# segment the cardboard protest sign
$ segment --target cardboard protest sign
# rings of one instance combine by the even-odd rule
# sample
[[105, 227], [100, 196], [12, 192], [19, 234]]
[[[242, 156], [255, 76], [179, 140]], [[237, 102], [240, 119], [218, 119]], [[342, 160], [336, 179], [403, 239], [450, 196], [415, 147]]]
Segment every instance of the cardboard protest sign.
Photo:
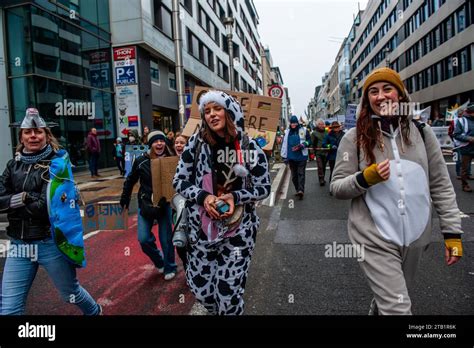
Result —
[[149, 150], [147, 145], [126, 145], [125, 150], [125, 177], [126, 175], [127, 177], [130, 172], [133, 165], [134, 160], [138, 157]]
[[165, 157], [153, 159], [151, 161], [152, 184], [153, 190], [153, 204], [156, 205], [163, 196], [169, 202], [173, 196], [176, 192], [172, 186], [173, 177], [174, 177], [179, 160], [179, 156], [173, 156], [171, 157]]
[[[249, 136], [255, 139], [264, 150], [272, 150], [275, 141], [277, 128], [280, 120], [281, 108], [282, 103], [281, 99], [274, 98], [245, 93], [223, 90], [225, 92], [233, 96], [240, 104], [244, 113], [245, 123], [245, 130]], [[194, 90], [190, 116], [182, 135], [190, 136], [199, 130], [201, 121], [201, 117], [198, 109], [200, 96], [212, 88], [196, 86]]]
[[453, 140], [451, 138], [448, 133], [449, 131], [449, 127], [431, 127], [431, 128], [436, 136], [441, 148], [453, 148], [454, 146]]
[[356, 123], [357, 123], [356, 117], [357, 105], [355, 104], [348, 104], [346, 110], [345, 120], [344, 127], [347, 130], [356, 127]]
[[83, 219], [84, 233], [99, 230], [128, 230], [128, 209], [123, 210], [118, 201], [102, 201], [100, 202], [93, 203], [86, 205]]

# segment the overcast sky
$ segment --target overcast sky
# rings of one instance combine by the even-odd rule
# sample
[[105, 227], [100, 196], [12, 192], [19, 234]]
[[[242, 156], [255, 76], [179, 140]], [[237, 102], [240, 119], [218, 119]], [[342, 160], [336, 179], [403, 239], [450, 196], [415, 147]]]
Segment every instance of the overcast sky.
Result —
[[353, 16], [358, 10], [358, 1], [362, 10], [366, 7], [368, 0], [253, 0], [260, 19], [258, 30], [263, 44], [270, 48], [274, 66], [279, 66], [284, 82], [284, 86], [288, 88], [293, 112], [298, 116], [303, 116], [309, 102], [313, 96], [315, 87], [320, 84], [322, 76], [331, 69], [343, 38], [348, 35], [353, 22]]

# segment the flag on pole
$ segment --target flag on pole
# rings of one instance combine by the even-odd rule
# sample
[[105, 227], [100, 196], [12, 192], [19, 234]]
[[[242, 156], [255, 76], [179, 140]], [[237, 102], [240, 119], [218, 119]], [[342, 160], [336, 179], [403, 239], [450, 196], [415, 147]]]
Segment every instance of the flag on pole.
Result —
[[417, 120], [423, 123], [426, 123], [430, 118], [431, 110], [431, 106], [428, 107], [422, 110], [418, 110], [414, 112], [414, 114], [413, 119]]
[[458, 107], [456, 107], [457, 103], [453, 109], [447, 111], [446, 116], [446, 121], [452, 121], [452, 120], [456, 121], [458, 117], [458, 111], [460, 110], [464, 110], [470, 102], [470, 100], [467, 101], [467, 102]]

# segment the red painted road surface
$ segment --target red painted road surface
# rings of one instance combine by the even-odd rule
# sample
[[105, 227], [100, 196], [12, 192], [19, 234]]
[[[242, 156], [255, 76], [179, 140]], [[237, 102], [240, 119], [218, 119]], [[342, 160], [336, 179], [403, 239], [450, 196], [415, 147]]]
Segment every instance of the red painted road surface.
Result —
[[[176, 262], [178, 266], [177, 277], [167, 282], [154, 266], [150, 259], [143, 253], [137, 239], [136, 215], [129, 217], [129, 231], [103, 231], [85, 240], [87, 265], [85, 269], [78, 269], [78, 278], [81, 284], [103, 307], [104, 315], [184, 315], [189, 313], [195, 301], [186, 284], [181, 261], [176, 253]], [[44, 269], [40, 268], [28, 297], [26, 314], [43, 315], [82, 315], [81, 311], [74, 305], [63, 302]], [[153, 230], [158, 244], [157, 226], [154, 226]]]

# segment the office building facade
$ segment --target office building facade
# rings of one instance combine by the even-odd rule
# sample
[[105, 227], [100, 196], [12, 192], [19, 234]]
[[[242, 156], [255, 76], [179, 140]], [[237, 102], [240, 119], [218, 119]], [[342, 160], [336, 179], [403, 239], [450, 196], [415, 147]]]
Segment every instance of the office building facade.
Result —
[[474, 0], [390, 0], [374, 1], [370, 0], [355, 31], [355, 35], [351, 44], [351, 55], [352, 79], [356, 81], [356, 87], [353, 91], [352, 98], [355, 102], [360, 99], [364, 82], [368, 74], [377, 67], [389, 66], [399, 72], [414, 102], [420, 103], [421, 107], [432, 106], [432, 116], [445, 115], [447, 110], [468, 100], [474, 100]]
[[[257, 29], [259, 18], [252, 0], [209, 0], [205, 1], [185, 0], [180, 2], [180, 13], [182, 40], [182, 46], [186, 100], [188, 107], [191, 102], [193, 87], [198, 85], [224, 89], [230, 89], [230, 78], [228, 40], [226, 36], [226, 29], [223, 23], [225, 17], [234, 17], [233, 35], [232, 39], [234, 58], [233, 62], [235, 90], [245, 92], [263, 94], [260, 49], [260, 39]], [[140, 132], [145, 125], [151, 128], [166, 130], [175, 130], [179, 129], [178, 114], [178, 104], [175, 68], [175, 49], [173, 40], [172, 7], [171, 0], [142, 0], [136, 1], [110, 0], [111, 31], [114, 49], [130, 47], [136, 51], [137, 96], [139, 125], [136, 129]], [[187, 117], [190, 109], [186, 109]]]
[[[87, 156], [84, 144], [88, 131], [93, 127], [97, 128], [103, 151], [99, 161], [101, 166], [113, 165], [112, 150], [112, 143], [116, 136], [115, 113], [113, 99], [111, 60], [111, 36], [110, 32], [108, 0], [15, 1], [7, 0], [2, 3], [2, 17], [4, 65], [0, 67], [6, 75], [6, 79], [0, 78], [0, 83], [8, 88], [0, 88], [0, 98], [7, 101], [8, 122], [22, 121], [27, 107], [36, 107], [46, 120], [55, 122], [60, 125], [51, 129], [61, 144], [70, 154], [72, 163], [79, 167], [87, 165]], [[18, 130], [10, 130], [11, 140], [9, 145], [10, 159], [17, 142]], [[3, 118], [6, 110], [1, 110]]]

